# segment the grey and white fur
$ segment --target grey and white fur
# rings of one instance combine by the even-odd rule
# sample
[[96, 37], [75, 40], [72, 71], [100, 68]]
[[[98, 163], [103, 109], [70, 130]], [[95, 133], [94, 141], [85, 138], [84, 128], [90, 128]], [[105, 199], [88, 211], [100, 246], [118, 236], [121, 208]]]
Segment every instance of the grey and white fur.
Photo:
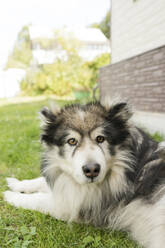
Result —
[[44, 149], [41, 168], [42, 176], [41, 178], [20, 181], [14, 178], [7, 178], [8, 185], [11, 190], [4, 192], [4, 199], [11, 204], [15, 206], [39, 211], [43, 213], [47, 213], [56, 218], [70, 222], [87, 223], [108, 228], [127, 231], [131, 234], [132, 238], [136, 240], [143, 246], [147, 248], [163, 248], [165, 245], [165, 147], [154, 141], [146, 134], [132, 123], [131, 118], [132, 114], [128, 105], [124, 102], [106, 105], [106, 106], [98, 102], [84, 105], [72, 105], [53, 111], [45, 108], [41, 111], [42, 117], [42, 130], [41, 139]]

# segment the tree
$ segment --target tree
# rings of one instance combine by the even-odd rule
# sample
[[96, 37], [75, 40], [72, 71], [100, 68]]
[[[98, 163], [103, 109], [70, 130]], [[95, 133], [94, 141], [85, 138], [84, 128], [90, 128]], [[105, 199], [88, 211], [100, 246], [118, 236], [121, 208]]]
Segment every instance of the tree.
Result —
[[109, 53], [105, 53], [97, 57], [92, 61], [89, 61], [84, 64], [84, 66], [90, 69], [92, 73], [91, 72], [91, 77], [90, 81], [91, 87], [92, 89], [97, 83], [99, 74], [99, 70], [100, 68], [109, 64], [110, 64], [110, 55]]
[[[97, 82], [98, 78], [98, 71], [100, 67], [109, 63], [110, 58], [109, 54], [104, 54], [97, 58], [93, 61], [88, 62], [84, 62], [78, 53], [81, 45], [79, 41], [75, 39], [72, 33], [63, 32], [55, 32], [55, 41], [58, 45], [59, 49], [61, 49], [62, 55], [51, 64], [46, 64], [39, 66], [37, 70], [33, 70], [33, 68], [28, 69], [25, 77], [21, 83], [21, 88], [24, 93], [28, 95], [38, 95], [45, 94], [47, 95], [54, 94], [58, 96], [69, 96], [78, 92], [81, 93], [90, 93]], [[43, 44], [48, 44], [47, 42]]]
[[90, 91], [91, 89], [90, 81], [92, 72], [90, 69], [83, 66], [83, 61], [78, 54], [78, 50], [80, 45], [78, 41], [69, 33], [65, 35], [65, 36], [58, 32], [57, 31], [55, 37], [59, 45], [63, 55], [62, 57], [57, 59], [51, 64], [45, 64], [41, 67], [34, 71], [32, 68], [29, 68], [24, 79], [22, 80], [21, 84], [21, 88], [23, 92], [29, 95], [50, 94], [54, 94], [60, 96], [64, 96], [72, 94], [72, 91], [77, 90], [81, 90]]
[[104, 17], [100, 23], [94, 23], [90, 26], [92, 27], [97, 28], [99, 28], [109, 40], [110, 36], [110, 12], [108, 9], [108, 12], [107, 12], [105, 17]]
[[6, 69], [11, 68], [22, 68], [24, 69], [28, 67], [32, 59], [31, 41], [30, 40], [29, 30], [28, 26], [24, 26], [18, 34], [16, 42], [14, 46], [14, 48], [11, 54], [9, 55], [8, 60], [6, 65]]

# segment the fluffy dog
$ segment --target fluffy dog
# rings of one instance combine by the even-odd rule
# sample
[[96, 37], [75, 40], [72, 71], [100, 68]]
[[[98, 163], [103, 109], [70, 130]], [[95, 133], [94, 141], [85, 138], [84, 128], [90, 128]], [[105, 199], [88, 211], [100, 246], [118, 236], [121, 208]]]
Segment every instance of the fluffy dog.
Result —
[[44, 213], [48, 213], [55, 218], [67, 221], [73, 221], [81, 223], [89, 223], [97, 226], [101, 226], [130, 232], [133, 238], [146, 248], [163, 248], [165, 245], [165, 153], [158, 143], [154, 141], [146, 134], [132, 123], [131, 118], [132, 114], [128, 106], [125, 102], [120, 102], [113, 105], [105, 106], [98, 102], [84, 105], [70, 105], [56, 111], [52, 111], [46, 108], [41, 111], [43, 121], [41, 139], [44, 149], [41, 170], [43, 177], [31, 180], [18, 181], [17, 179], [11, 178], [7, 179], [9, 187], [12, 191], [5, 191], [4, 196], [5, 200], [15, 206], [39, 211]]

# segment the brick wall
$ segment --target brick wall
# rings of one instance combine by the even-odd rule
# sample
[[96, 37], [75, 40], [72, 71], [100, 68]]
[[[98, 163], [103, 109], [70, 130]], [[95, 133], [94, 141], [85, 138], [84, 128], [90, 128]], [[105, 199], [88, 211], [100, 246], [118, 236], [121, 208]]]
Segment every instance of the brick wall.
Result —
[[137, 110], [149, 111], [160, 112], [165, 112], [165, 46], [163, 46], [158, 48], [142, 54], [120, 62], [113, 64], [107, 66], [100, 69], [99, 82], [100, 85], [101, 99], [107, 96], [113, 97], [115, 96], [119, 96], [129, 100]]

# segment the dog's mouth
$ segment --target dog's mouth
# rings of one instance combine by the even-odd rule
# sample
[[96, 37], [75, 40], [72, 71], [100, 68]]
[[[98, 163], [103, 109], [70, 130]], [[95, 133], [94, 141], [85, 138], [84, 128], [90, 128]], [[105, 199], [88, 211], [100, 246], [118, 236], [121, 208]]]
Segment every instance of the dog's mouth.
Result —
[[92, 179], [88, 179], [89, 181], [87, 182], [91, 183], [89, 184], [97, 182], [99, 180], [97, 178], [93, 178]]
[[104, 179], [100, 176], [102, 175], [97, 175], [99, 176], [91, 178], [85, 177], [85, 183], [88, 184], [98, 184], [102, 182]]
[[101, 184], [104, 180], [104, 178], [102, 178], [98, 176], [99, 177], [88, 179], [86, 177], [85, 184], [93, 185], [92, 184], [100, 185], [98, 184]]

